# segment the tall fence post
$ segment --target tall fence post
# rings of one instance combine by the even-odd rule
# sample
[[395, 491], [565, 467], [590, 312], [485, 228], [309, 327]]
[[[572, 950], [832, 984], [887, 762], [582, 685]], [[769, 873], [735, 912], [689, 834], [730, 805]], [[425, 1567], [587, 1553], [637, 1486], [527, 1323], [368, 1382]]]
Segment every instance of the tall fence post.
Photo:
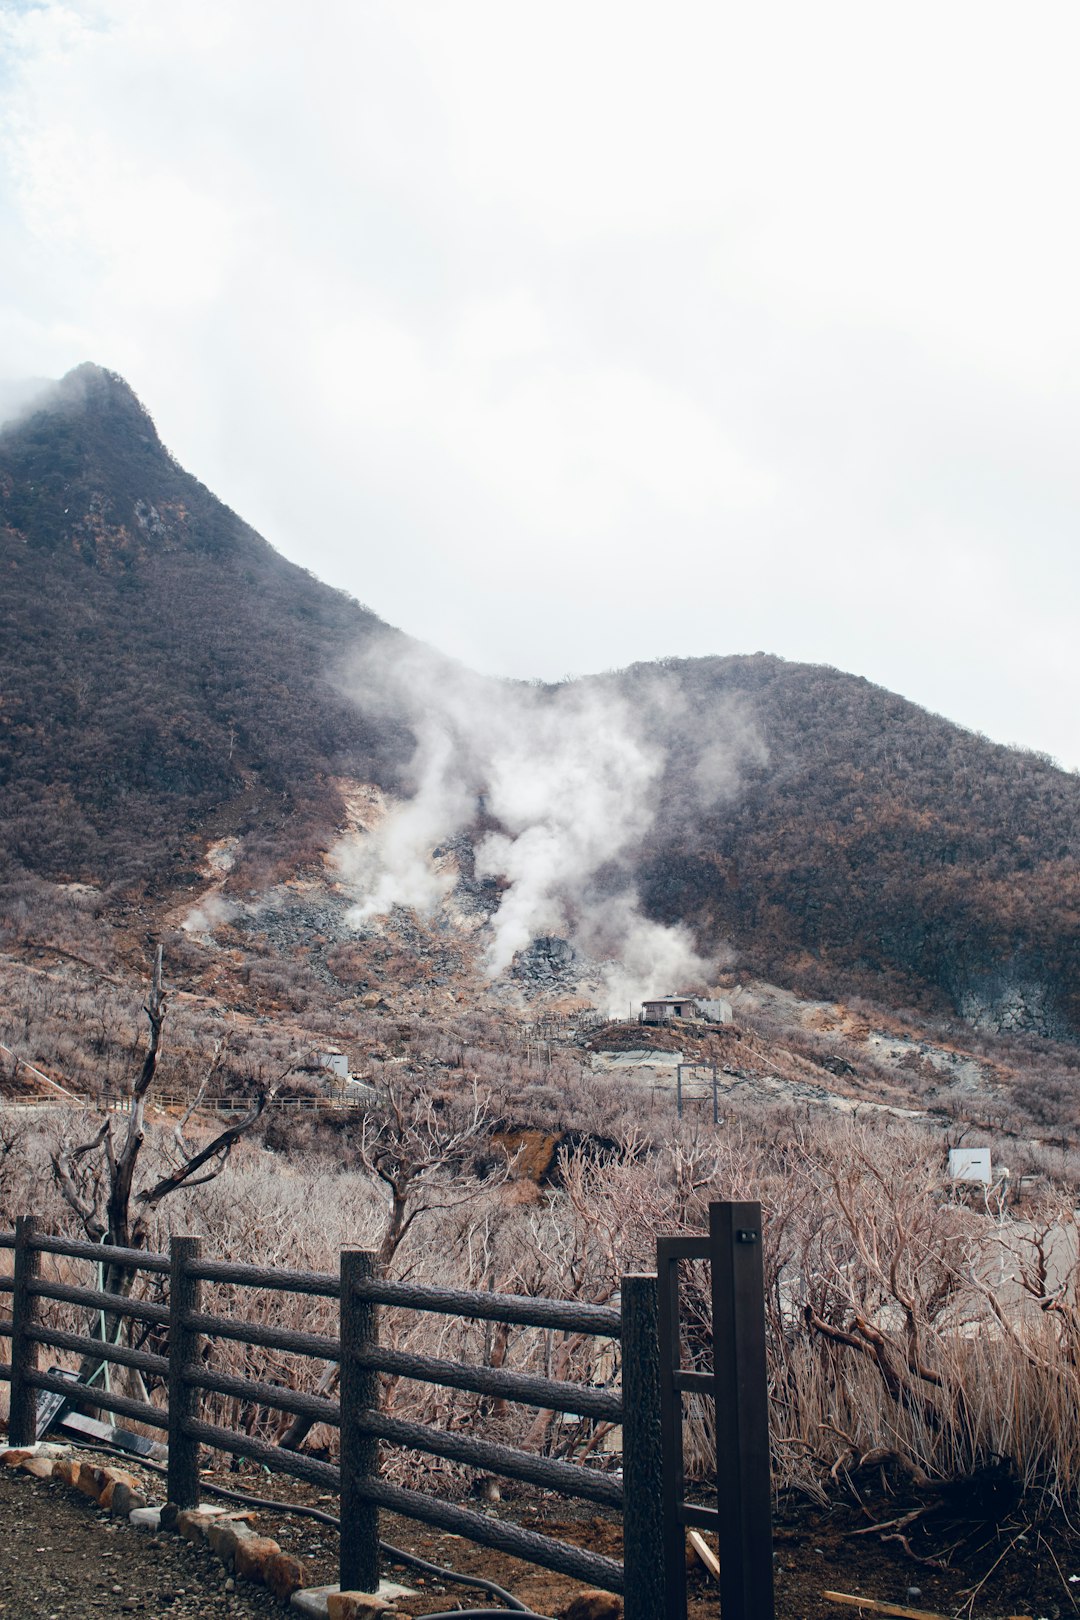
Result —
[[9, 1441], [14, 1446], [33, 1445], [37, 1438], [37, 1392], [26, 1379], [38, 1368], [38, 1347], [28, 1334], [39, 1313], [39, 1298], [30, 1292], [28, 1285], [40, 1275], [40, 1252], [30, 1246], [37, 1229], [37, 1219], [31, 1215], [16, 1218], [14, 1259], [10, 1401], [9, 1408]]
[[621, 1321], [623, 1428], [623, 1554], [625, 1575], [624, 1606], [625, 1620], [653, 1620], [665, 1612], [664, 1522], [662, 1492], [661, 1384], [658, 1333], [658, 1288], [656, 1275], [634, 1274], [621, 1279]]
[[672, 1252], [676, 1239], [657, 1239], [658, 1297], [659, 1312], [658, 1337], [661, 1384], [660, 1408], [662, 1439], [662, 1506], [664, 1530], [664, 1603], [658, 1611], [668, 1620], [687, 1620], [686, 1533], [681, 1514], [684, 1482], [682, 1397], [676, 1383], [681, 1370], [680, 1291], [677, 1251]]
[[378, 1471], [378, 1441], [360, 1425], [363, 1412], [379, 1406], [379, 1374], [357, 1363], [357, 1353], [378, 1343], [378, 1306], [357, 1294], [355, 1285], [378, 1274], [376, 1252], [354, 1249], [340, 1253], [340, 1549], [339, 1582], [341, 1591], [377, 1592], [380, 1578], [379, 1509], [362, 1495], [360, 1486]]
[[717, 1480], [719, 1517], [721, 1610], [724, 1620], [774, 1620], [770, 1463], [761, 1208], [758, 1202], [726, 1202], [710, 1204], [710, 1233], [716, 1397]]
[[190, 1236], [173, 1236], [170, 1241], [170, 1296], [168, 1398], [168, 1466], [167, 1493], [169, 1502], [183, 1509], [196, 1507], [199, 1494], [199, 1444], [185, 1433], [185, 1422], [198, 1419], [199, 1391], [183, 1379], [184, 1366], [197, 1363], [200, 1335], [185, 1325], [185, 1317], [200, 1310], [201, 1283], [191, 1274], [190, 1265], [200, 1256], [200, 1239]]

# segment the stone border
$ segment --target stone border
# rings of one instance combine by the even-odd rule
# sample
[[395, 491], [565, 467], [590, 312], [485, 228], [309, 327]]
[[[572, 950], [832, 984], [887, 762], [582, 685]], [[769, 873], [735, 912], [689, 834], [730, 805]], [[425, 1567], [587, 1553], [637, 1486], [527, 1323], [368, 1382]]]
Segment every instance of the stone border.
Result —
[[138, 1477], [122, 1467], [102, 1466], [75, 1456], [73, 1447], [40, 1441], [30, 1447], [0, 1447], [0, 1466], [17, 1469], [37, 1478], [55, 1478], [77, 1490], [115, 1518], [125, 1517], [138, 1528], [171, 1532], [193, 1543], [205, 1545], [219, 1559], [230, 1578], [260, 1583], [299, 1613], [320, 1620], [371, 1620], [382, 1615], [411, 1620], [407, 1614], [396, 1607], [395, 1599], [416, 1595], [408, 1588], [383, 1580], [377, 1593], [343, 1592], [336, 1586], [305, 1587], [307, 1571], [303, 1561], [283, 1552], [276, 1541], [253, 1530], [254, 1512], [201, 1503], [196, 1509], [180, 1510], [173, 1504], [149, 1505]]

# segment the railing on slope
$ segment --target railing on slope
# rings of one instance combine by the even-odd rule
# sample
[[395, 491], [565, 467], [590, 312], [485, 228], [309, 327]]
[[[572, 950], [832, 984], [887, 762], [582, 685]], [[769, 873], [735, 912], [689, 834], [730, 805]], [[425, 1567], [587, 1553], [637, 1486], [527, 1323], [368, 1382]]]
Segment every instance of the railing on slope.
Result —
[[[77, 1109], [88, 1112], [113, 1113], [129, 1113], [134, 1105], [130, 1093], [104, 1093], [97, 1096], [30, 1094], [0, 1096], [0, 1109], [23, 1110]], [[264, 1107], [280, 1112], [339, 1111], [371, 1107], [371, 1095], [342, 1093], [330, 1095], [270, 1097]], [[228, 1115], [248, 1113], [256, 1101], [253, 1097], [207, 1098], [199, 1104], [198, 1112]], [[192, 1098], [155, 1093], [152, 1100], [155, 1108], [185, 1110], [191, 1106]]]
[[[623, 1596], [627, 1620], [655, 1620], [664, 1607], [661, 1440], [656, 1277], [627, 1275], [622, 1282], [621, 1309], [541, 1298], [422, 1287], [382, 1279], [370, 1252], [343, 1251], [339, 1275], [275, 1270], [203, 1258], [197, 1238], [173, 1237], [169, 1257], [46, 1236], [29, 1216], [18, 1221], [15, 1234], [0, 1234], [0, 1248], [14, 1249], [14, 1273], [0, 1282], [13, 1296], [12, 1319], [0, 1319], [0, 1336], [12, 1340], [11, 1362], [0, 1366], [0, 1377], [11, 1384], [9, 1434], [13, 1443], [26, 1444], [36, 1436], [38, 1390], [72, 1396], [71, 1380], [38, 1368], [40, 1345], [149, 1373], [168, 1383], [168, 1409], [101, 1389], [87, 1390], [86, 1403], [168, 1433], [168, 1496], [181, 1508], [196, 1504], [200, 1445], [239, 1455], [341, 1494], [341, 1588], [373, 1590], [379, 1577], [378, 1512], [383, 1507]], [[595, 1335], [621, 1344], [622, 1390], [616, 1390], [398, 1351], [378, 1342], [379, 1306]], [[402, 1421], [380, 1410], [380, 1372], [622, 1425], [623, 1478], [428, 1425]], [[624, 1563], [381, 1478], [377, 1467], [379, 1442], [452, 1460], [623, 1511]], [[205, 1339], [229, 1339], [341, 1364], [340, 1401], [213, 1371], [201, 1359]], [[339, 1336], [302, 1333], [201, 1310], [205, 1282], [289, 1292], [339, 1301]], [[341, 1432], [338, 1465], [202, 1420], [202, 1394], [224, 1395], [335, 1426]], [[168, 1328], [169, 1356], [45, 1326], [40, 1320], [42, 1300], [63, 1301], [120, 1319]], [[43, 1253], [169, 1276], [168, 1305], [42, 1278]]]

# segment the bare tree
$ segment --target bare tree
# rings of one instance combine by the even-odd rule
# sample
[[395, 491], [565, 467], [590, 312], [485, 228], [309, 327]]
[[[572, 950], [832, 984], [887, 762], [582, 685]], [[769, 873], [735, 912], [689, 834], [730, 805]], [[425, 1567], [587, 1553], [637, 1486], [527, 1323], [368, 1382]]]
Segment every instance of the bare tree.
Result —
[[388, 1268], [415, 1222], [430, 1213], [450, 1211], [475, 1200], [481, 1187], [489, 1188], [506, 1179], [511, 1164], [504, 1154], [496, 1154], [483, 1177], [477, 1174], [478, 1157], [492, 1159], [490, 1098], [475, 1086], [466, 1101], [441, 1102], [428, 1093], [388, 1088], [384, 1113], [366, 1117], [358, 1150], [364, 1166], [382, 1185], [388, 1196], [387, 1222], [378, 1254], [380, 1264]]
[[[161, 1049], [167, 1002], [162, 982], [162, 953], [159, 945], [145, 1010], [150, 1026], [149, 1045], [132, 1089], [130, 1114], [108, 1116], [94, 1137], [73, 1148], [59, 1148], [50, 1155], [55, 1179], [62, 1196], [93, 1243], [135, 1250], [145, 1246], [153, 1213], [170, 1194], [210, 1182], [221, 1173], [236, 1143], [255, 1125], [283, 1076], [259, 1088], [248, 1111], [198, 1149], [184, 1136], [188, 1124], [224, 1054], [227, 1042], [219, 1041], [195, 1099], [173, 1132], [168, 1171], [139, 1185], [137, 1172], [146, 1137], [145, 1109], [154, 1084]], [[101, 1289], [124, 1297], [131, 1292], [137, 1273], [131, 1266], [115, 1260], [103, 1260]], [[118, 1328], [118, 1317], [94, 1313], [92, 1336], [114, 1338]]]
[[[363, 1166], [381, 1183], [388, 1196], [387, 1221], [378, 1252], [379, 1265], [389, 1268], [413, 1225], [426, 1215], [453, 1210], [474, 1201], [480, 1192], [498, 1186], [510, 1173], [511, 1161], [504, 1152], [492, 1155], [490, 1098], [474, 1085], [467, 1101], [436, 1099], [430, 1093], [387, 1087], [384, 1111], [365, 1117], [358, 1149]], [[302, 1415], [291, 1424], [280, 1444], [288, 1449], [298, 1448], [315, 1423]], [[326, 1367], [317, 1388], [324, 1395], [335, 1386], [340, 1371], [335, 1362]], [[487, 1159], [484, 1176], [477, 1173], [479, 1157]]]

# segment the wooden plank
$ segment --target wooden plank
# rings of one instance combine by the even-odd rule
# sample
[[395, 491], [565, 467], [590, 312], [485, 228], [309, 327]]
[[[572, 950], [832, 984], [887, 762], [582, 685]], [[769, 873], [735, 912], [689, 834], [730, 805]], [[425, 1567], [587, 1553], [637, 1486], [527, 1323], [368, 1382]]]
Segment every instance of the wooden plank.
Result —
[[937, 1611], [929, 1611], [890, 1603], [870, 1598], [826, 1590], [822, 1595], [826, 1599], [836, 1603], [854, 1607], [873, 1613], [899, 1618], [899, 1620], [948, 1620]]
[[697, 1530], [689, 1530], [687, 1537], [689, 1544], [708, 1572], [714, 1579], [719, 1580], [720, 1574], [720, 1561]]

